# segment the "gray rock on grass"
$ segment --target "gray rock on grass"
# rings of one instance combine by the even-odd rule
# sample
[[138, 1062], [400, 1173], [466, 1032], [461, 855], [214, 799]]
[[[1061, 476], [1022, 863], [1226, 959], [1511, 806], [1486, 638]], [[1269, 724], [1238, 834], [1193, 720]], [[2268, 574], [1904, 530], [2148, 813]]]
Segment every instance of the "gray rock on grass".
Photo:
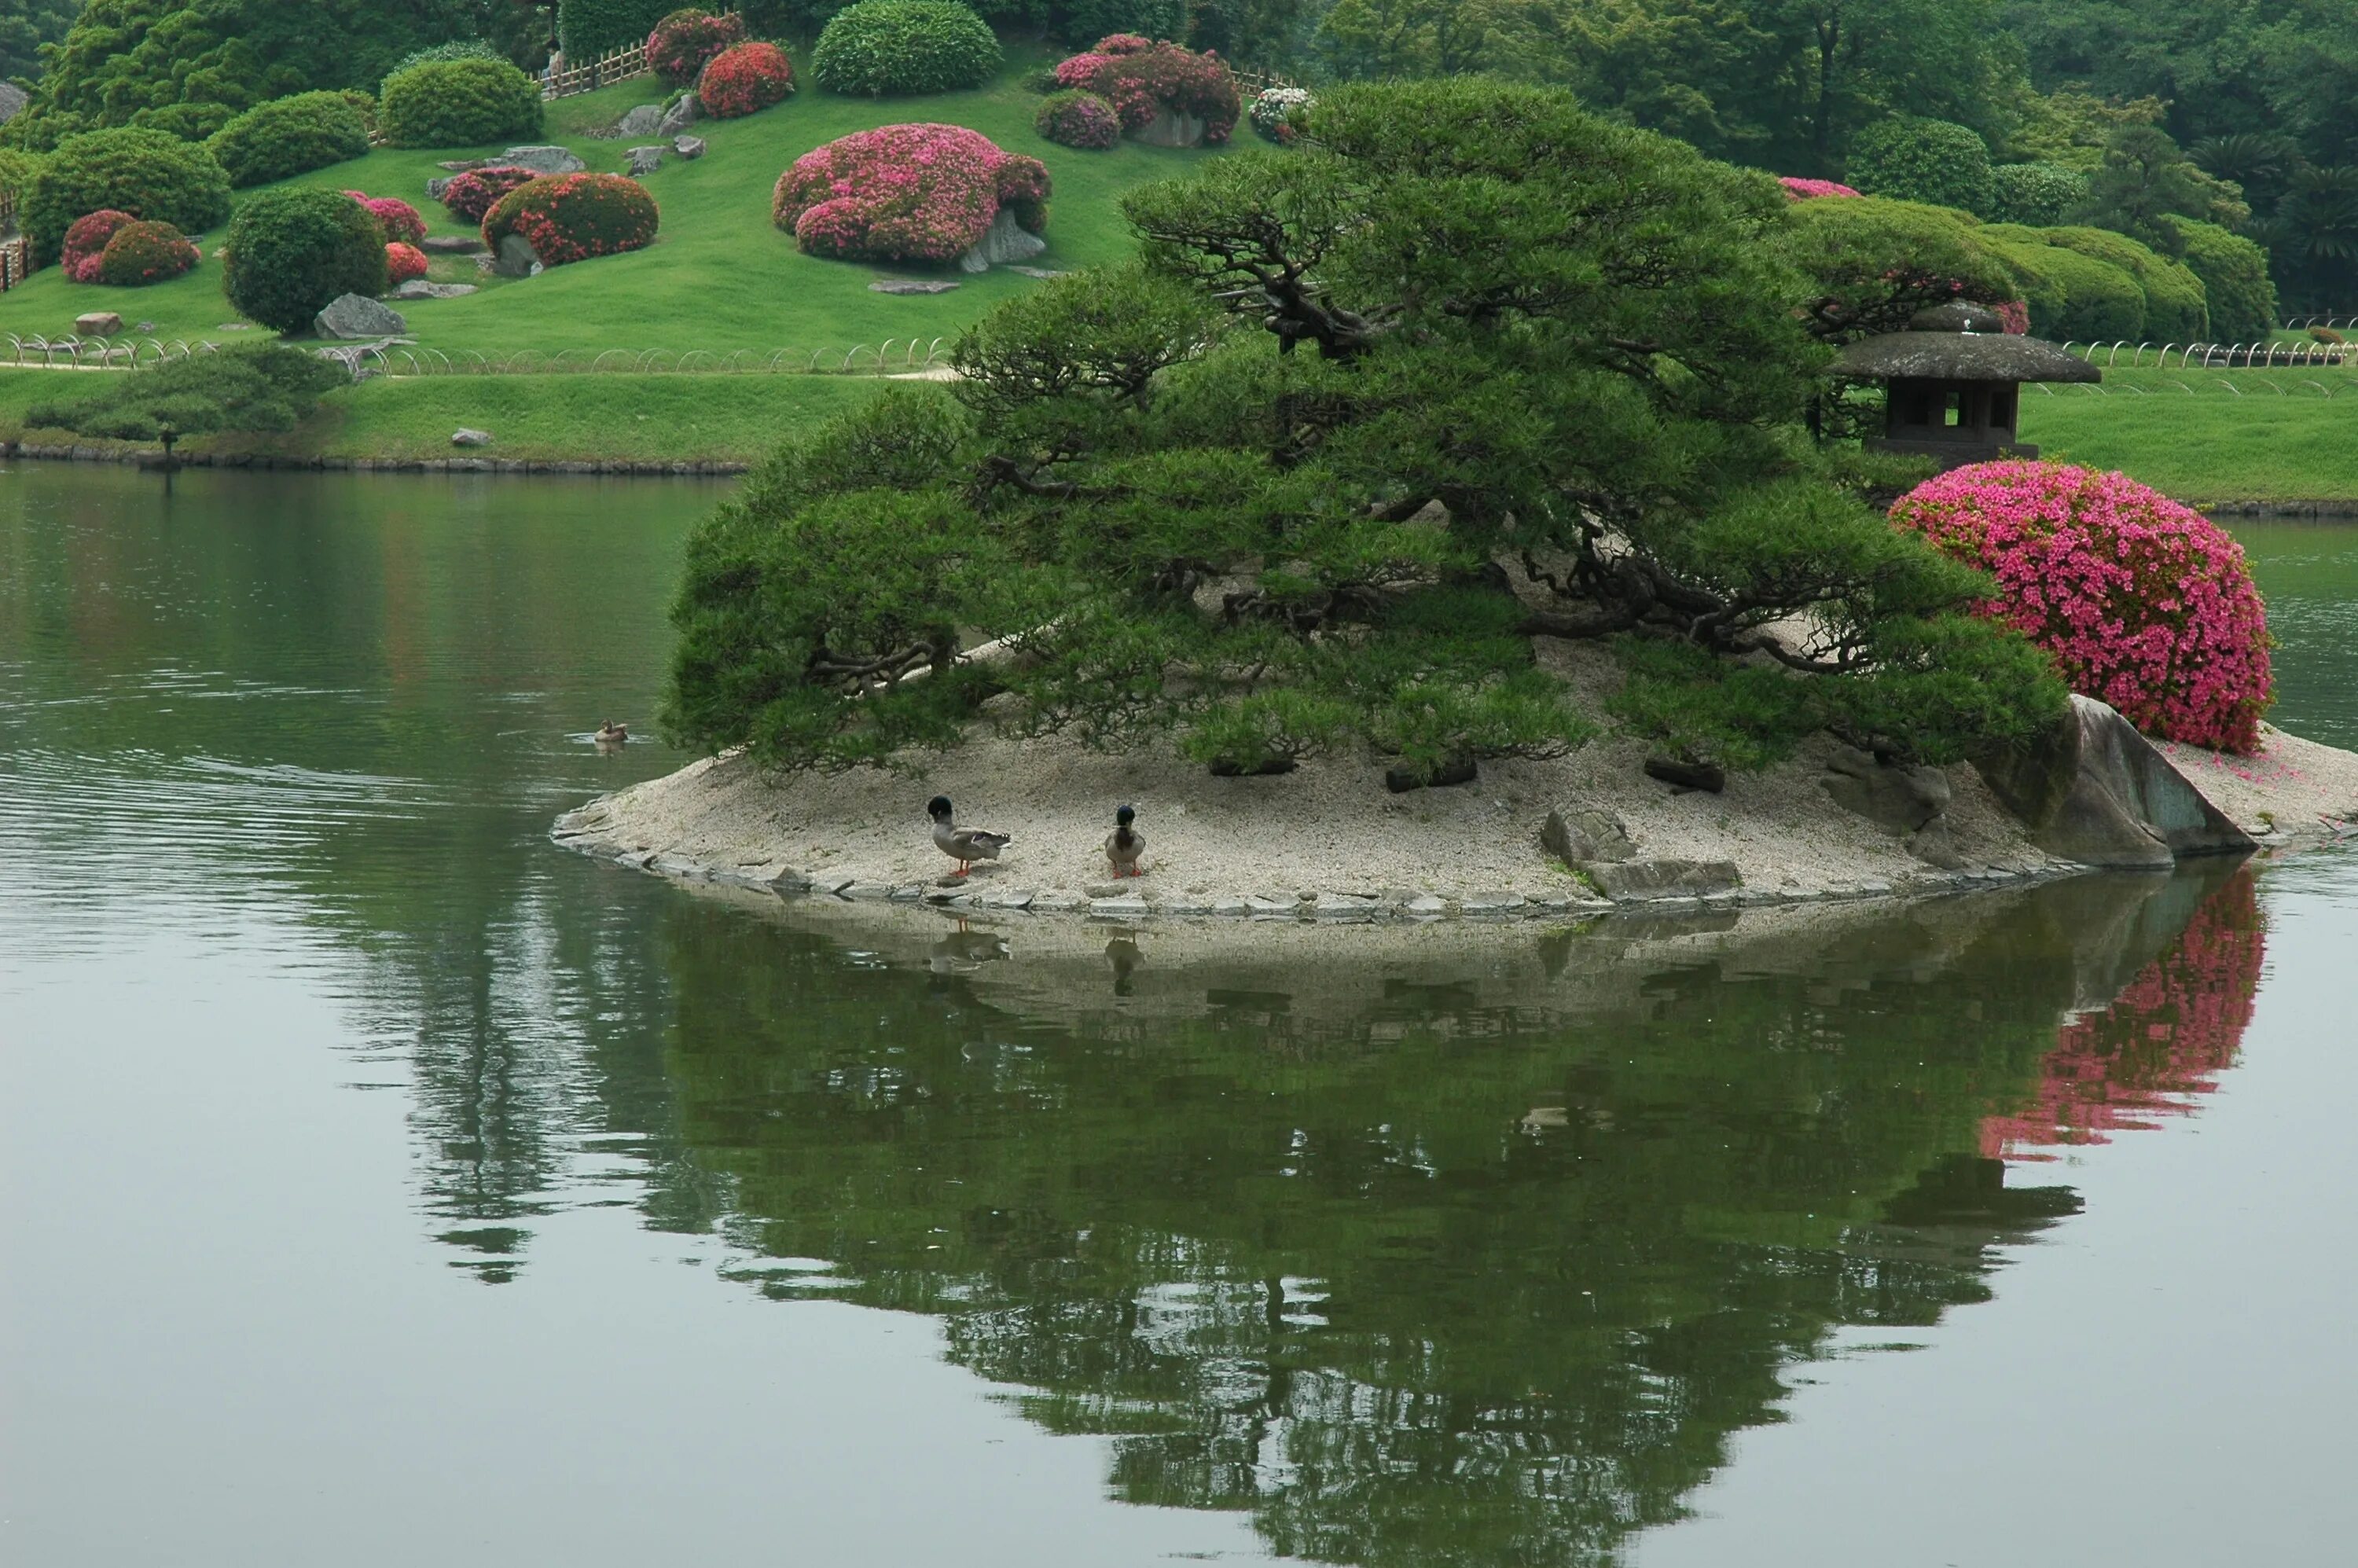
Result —
[[[693, 92], [685, 95], [663, 113], [655, 127], [655, 134], [676, 136], [699, 117], [702, 112], [700, 102]], [[698, 156], [686, 153], [683, 148], [683, 156]]]
[[445, 196], [455, 177], [436, 177], [427, 178], [425, 189], [429, 200], [441, 201]]
[[1205, 120], [1167, 107], [1160, 111], [1152, 121], [1130, 134], [1132, 139], [1144, 145], [1171, 147], [1195, 146], [1201, 145], [1206, 128]]
[[958, 282], [940, 280], [885, 279], [870, 283], [869, 291], [890, 295], [936, 295], [948, 292], [962, 287]]
[[447, 284], [414, 277], [396, 287], [387, 297], [402, 301], [461, 297], [478, 291], [478, 286], [470, 284]]
[[582, 159], [567, 148], [552, 145], [526, 145], [508, 148], [496, 161], [499, 166], [525, 168], [542, 175], [552, 175], [586, 171], [587, 166]]
[[510, 277], [528, 277], [536, 276], [545, 269], [530, 242], [522, 235], [512, 232], [502, 237], [492, 270], [499, 276]]
[[463, 234], [460, 235], [430, 235], [421, 242], [419, 248], [429, 254], [452, 255], [468, 255], [483, 254], [485, 247], [479, 234]]
[[336, 298], [318, 313], [314, 324], [319, 336], [344, 341], [377, 340], [406, 332], [406, 318], [375, 298], [350, 292]]
[[452, 447], [476, 448], [487, 446], [492, 443], [493, 438], [490, 432], [468, 427], [461, 427], [454, 432], [449, 439]]
[[85, 337], [112, 336], [118, 334], [123, 330], [123, 322], [119, 314], [112, 311], [94, 311], [81, 314], [76, 318], [75, 330], [78, 335]]
[[693, 161], [704, 156], [708, 146], [705, 138], [692, 135], [683, 135], [674, 138], [672, 145], [673, 151], [684, 160]]
[[659, 146], [649, 145], [630, 147], [628, 151], [628, 166], [626, 171], [632, 178], [643, 178], [658, 170], [662, 166], [665, 148]]
[[1001, 207], [985, 234], [959, 258], [958, 266], [968, 273], [982, 273], [994, 265], [1027, 262], [1048, 248], [1045, 240], [1022, 227], [1011, 210]]
[[644, 104], [633, 107], [622, 116], [614, 128], [614, 135], [619, 138], [644, 137], [657, 134], [664, 119], [664, 110], [657, 104]]

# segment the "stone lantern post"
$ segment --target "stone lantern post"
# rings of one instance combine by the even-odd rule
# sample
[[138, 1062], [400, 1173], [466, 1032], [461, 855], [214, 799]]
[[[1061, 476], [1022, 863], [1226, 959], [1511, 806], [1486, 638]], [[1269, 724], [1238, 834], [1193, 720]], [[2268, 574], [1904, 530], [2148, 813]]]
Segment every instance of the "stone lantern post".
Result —
[[1866, 441], [1870, 449], [1933, 458], [1946, 469], [2006, 457], [2036, 458], [2038, 449], [2017, 439], [2020, 387], [2025, 383], [2098, 383], [2102, 373], [2092, 364], [2044, 341], [2005, 333], [2001, 319], [1985, 308], [1959, 302], [1917, 312], [1906, 331], [1861, 340], [1844, 347], [1827, 372], [1835, 378], [1880, 381], [1887, 389], [1884, 432]]

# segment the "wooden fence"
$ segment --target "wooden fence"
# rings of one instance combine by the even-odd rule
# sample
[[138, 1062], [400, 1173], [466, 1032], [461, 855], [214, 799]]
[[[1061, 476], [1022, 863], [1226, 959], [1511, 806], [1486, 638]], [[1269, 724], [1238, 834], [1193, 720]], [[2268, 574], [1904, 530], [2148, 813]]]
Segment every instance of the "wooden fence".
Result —
[[[616, 49], [579, 66], [568, 64], [543, 74], [543, 100], [553, 101], [581, 94], [611, 84], [650, 74], [643, 43], [631, 43]], [[723, 16], [737, 16], [732, 11]]]

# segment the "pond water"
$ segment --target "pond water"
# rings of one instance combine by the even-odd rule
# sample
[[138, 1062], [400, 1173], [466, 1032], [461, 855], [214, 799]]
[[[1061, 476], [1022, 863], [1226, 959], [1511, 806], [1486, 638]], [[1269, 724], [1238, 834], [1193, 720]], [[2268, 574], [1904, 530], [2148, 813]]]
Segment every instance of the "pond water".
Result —
[[[652, 743], [601, 756], [583, 737], [609, 716], [650, 728], [680, 535], [717, 492], [682, 486], [232, 475], [28, 466], [0, 477], [0, 1559], [23, 1565], [737, 1562], [1088, 1565], [1287, 1557], [1392, 1565], [2321, 1562], [2358, 1529], [2345, 1469], [2358, 1151], [2348, 1135], [2358, 853], [1822, 915], [1789, 930], [1627, 926], [1401, 948], [1228, 943], [1191, 957], [1152, 939], [999, 937], [931, 919], [850, 937], [786, 906], [697, 896], [549, 847], [557, 810], [681, 760]], [[2358, 529], [2247, 528], [2281, 635], [2286, 723], [2358, 745]]]

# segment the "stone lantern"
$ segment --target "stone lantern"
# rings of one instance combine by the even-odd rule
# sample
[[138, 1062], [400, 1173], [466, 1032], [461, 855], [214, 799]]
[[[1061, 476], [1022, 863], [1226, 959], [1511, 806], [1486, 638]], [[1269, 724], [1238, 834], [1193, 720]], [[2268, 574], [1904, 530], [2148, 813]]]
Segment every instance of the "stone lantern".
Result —
[[1975, 305], [1953, 303], [1919, 311], [1906, 331], [1861, 340], [1844, 347], [1827, 372], [1836, 378], [1881, 381], [1887, 390], [1884, 432], [1866, 441], [1869, 449], [1934, 458], [1943, 470], [2004, 457], [2036, 458], [2038, 449], [2017, 439], [2020, 384], [2027, 383], [2098, 383], [2102, 373], [2092, 364], [2044, 341], [2006, 333], [1997, 315]]

